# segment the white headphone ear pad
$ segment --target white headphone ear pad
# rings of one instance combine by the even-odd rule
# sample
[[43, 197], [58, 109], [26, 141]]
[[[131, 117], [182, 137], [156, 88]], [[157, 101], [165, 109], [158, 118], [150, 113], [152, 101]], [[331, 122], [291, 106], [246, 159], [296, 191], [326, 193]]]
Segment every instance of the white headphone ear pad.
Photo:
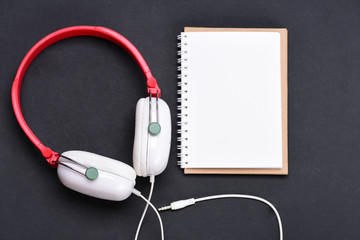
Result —
[[[149, 108], [149, 98], [143, 98], [138, 101], [136, 109], [135, 134], [134, 143], [134, 149], [133, 156], [134, 168], [138, 176], [142, 176], [159, 175], [164, 171], [167, 165], [169, 156], [171, 140], [171, 119], [170, 110], [166, 102], [161, 99], [158, 99], [158, 106], [156, 104], [156, 99], [153, 97], [152, 102], [151, 113], [152, 123], [154, 118], [160, 124], [161, 130], [158, 135], [153, 135], [149, 134], [148, 129], [150, 121]], [[158, 108], [158, 112], [155, 110]]]
[[[120, 201], [129, 197], [134, 189], [136, 174], [133, 168], [126, 164], [116, 160], [92, 153], [83, 151], [72, 150], [63, 153], [58, 160], [59, 162], [57, 170], [58, 176], [61, 182], [67, 187], [71, 189], [87, 195], [107, 200]], [[92, 179], [88, 178], [86, 174], [88, 168], [96, 169], [96, 177]]]

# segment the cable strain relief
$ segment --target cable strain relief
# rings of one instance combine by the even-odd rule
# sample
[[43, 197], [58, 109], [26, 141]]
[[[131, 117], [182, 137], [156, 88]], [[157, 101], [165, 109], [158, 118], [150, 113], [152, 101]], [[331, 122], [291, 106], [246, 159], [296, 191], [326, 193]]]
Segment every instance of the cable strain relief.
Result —
[[171, 210], [176, 210], [181, 209], [187, 207], [191, 205], [194, 205], [196, 202], [194, 198], [190, 198], [190, 199], [181, 200], [173, 202], [170, 204], [171, 208]]
[[141, 196], [141, 192], [134, 188], [132, 191], [133, 194], [137, 196]]
[[154, 183], [155, 181], [155, 175], [151, 175], [149, 176], [150, 178], [150, 183]]

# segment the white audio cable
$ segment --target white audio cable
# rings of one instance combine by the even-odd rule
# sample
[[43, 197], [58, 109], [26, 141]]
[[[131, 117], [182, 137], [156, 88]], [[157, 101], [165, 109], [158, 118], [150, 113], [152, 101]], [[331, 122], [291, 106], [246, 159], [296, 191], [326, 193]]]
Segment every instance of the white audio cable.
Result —
[[159, 220], [160, 227], [161, 233], [161, 240], [164, 240], [164, 230], [162, 220], [160, 215], [158, 211], [151, 202], [144, 197], [141, 193], [141, 192], [135, 189], [133, 189], [133, 195], [134, 193], [137, 197], [138, 196], [144, 200], [155, 212]]
[[151, 200], [154, 187], [155, 180], [155, 176], [153, 175], [151, 175], [150, 178], [150, 183], [151, 185], [149, 195], [147, 200], [148, 200], [145, 207], [140, 220], [138, 224], [136, 233], [135, 238], [135, 240], [137, 240], [139, 235], [140, 230], [145, 216], [149, 205], [149, 203]]
[[255, 200], [262, 202], [269, 206], [274, 212], [276, 216], [278, 221], [280, 240], [283, 240], [283, 231], [281, 219], [279, 214], [276, 208], [268, 201], [260, 197], [250, 195], [236, 194], [224, 194], [222, 195], [217, 195], [204, 197], [195, 199], [195, 198], [186, 199], [173, 202], [168, 206], [165, 206], [158, 209], [158, 211], [172, 210], [176, 210], [184, 208], [194, 204], [198, 202], [216, 199], [227, 198], [239, 198]]

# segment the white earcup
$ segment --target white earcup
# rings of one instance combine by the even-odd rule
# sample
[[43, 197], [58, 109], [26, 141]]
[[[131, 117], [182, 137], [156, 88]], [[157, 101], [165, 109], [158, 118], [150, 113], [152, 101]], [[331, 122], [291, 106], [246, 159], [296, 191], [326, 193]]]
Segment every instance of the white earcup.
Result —
[[[133, 166], [138, 176], [142, 176], [144, 177], [152, 175], [160, 175], [166, 168], [169, 156], [171, 140], [171, 121], [170, 110], [166, 102], [161, 99], [158, 99], [158, 104], [156, 98], [152, 98], [151, 105], [151, 111], [150, 113], [149, 98], [150, 97], [139, 99], [136, 108], [135, 135], [134, 141], [133, 158]], [[150, 122], [158, 122], [161, 128], [159, 134], [155, 135], [150, 134], [148, 129]]]
[[[87, 195], [107, 200], [120, 201], [128, 198], [131, 194], [135, 184], [136, 173], [133, 168], [126, 164], [116, 160], [92, 153], [83, 151], [74, 151], [63, 152], [58, 161], [59, 162], [57, 171], [60, 181], [67, 187], [71, 189]], [[90, 167], [95, 172], [95, 176], [93, 179], [89, 179], [89, 175], [87, 175], [87, 171]]]

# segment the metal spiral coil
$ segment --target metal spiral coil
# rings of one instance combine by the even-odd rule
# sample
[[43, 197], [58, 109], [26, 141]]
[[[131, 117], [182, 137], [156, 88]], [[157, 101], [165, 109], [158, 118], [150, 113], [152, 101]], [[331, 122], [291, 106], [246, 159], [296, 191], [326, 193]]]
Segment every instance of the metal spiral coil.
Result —
[[183, 98], [179, 97], [181, 98], [177, 98], [177, 102], [180, 103], [188, 101], [188, 98]]
[[186, 58], [178, 58], [177, 61], [178, 64], [182, 64], [183, 62], [187, 62], [188, 59]]
[[177, 123], [177, 135], [178, 133], [177, 142], [178, 142], [177, 149], [178, 150], [177, 157], [180, 158], [177, 164], [182, 166], [180, 167], [184, 167], [188, 164], [189, 148], [187, 144], [189, 139], [188, 138], [189, 131], [188, 128], [188, 92], [188, 68], [187, 64], [188, 60], [187, 56], [188, 52], [187, 48], [188, 46], [186, 33], [183, 33], [176, 38], [180, 41], [177, 43], [177, 47], [181, 49], [177, 53], [178, 57], [177, 62], [179, 65], [177, 68], [178, 73], [177, 78], [179, 81], [177, 84], [178, 88], [177, 93], [179, 96], [177, 99], [178, 104], [177, 109], [178, 110], [177, 117], [179, 120]]
[[179, 134], [186, 133], [189, 131], [187, 129], [181, 130], [183, 129], [178, 129], [177, 132]]
[[177, 108], [177, 110], [182, 111], [180, 110], [187, 109], [188, 109], [188, 106], [184, 105], [178, 105]]
[[177, 90], [177, 94], [180, 95], [189, 93], [188, 92], [188, 90]]
[[180, 127], [188, 125], [188, 122], [180, 121], [178, 121], [177, 124], [178, 127]]
[[185, 49], [184, 51], [182, 50], [178, 51], [177, 50], [177, 55], [182, 56], [183, 54], [187, 54], [187, 52]]
[[188, 138], [186, 137], [177, 137], [177, 141], [181, 142], [186, 141], [188, 141]]
[[186, 153], [182, 154], [184, 153], [177, 153], [177, 156], [180, 157], [188, 157], [188, 154]]
[[178, 113], [177, 116], [177, 118], [181, 118], [181, 119], [185, 117], [188, 117], [188, 114], [186, 113]]
[[177, 40], [180, 40], [188, 38], [187, 37], [187, 35], [177, 35]]
[[187, 78], [187, 74], [179, 74], [178, 73], [177, 78], [182, 80], [183, 78]]
[[179, 42], [181, 43], [177, 43], [177, 47], [180, 48], [181, 48], [185, 46], [187, 46], [187, 44], [186, 42], [184, 43]]
[[181, 145], [177, 145], [177, 149], [180, 150], [184, 149], [188, 149], [188, 147], [186, 144], [185, 146]]
[[179, 66], [176, 68], [178, 69], [176, 70], [181, 72], [183, 70], [187, 70], [187, 66]]
[[188, 85], [188, 83], [186, 82], [179, 82], [177, 83], [178, 87], [180, 87], [184, 85]]

